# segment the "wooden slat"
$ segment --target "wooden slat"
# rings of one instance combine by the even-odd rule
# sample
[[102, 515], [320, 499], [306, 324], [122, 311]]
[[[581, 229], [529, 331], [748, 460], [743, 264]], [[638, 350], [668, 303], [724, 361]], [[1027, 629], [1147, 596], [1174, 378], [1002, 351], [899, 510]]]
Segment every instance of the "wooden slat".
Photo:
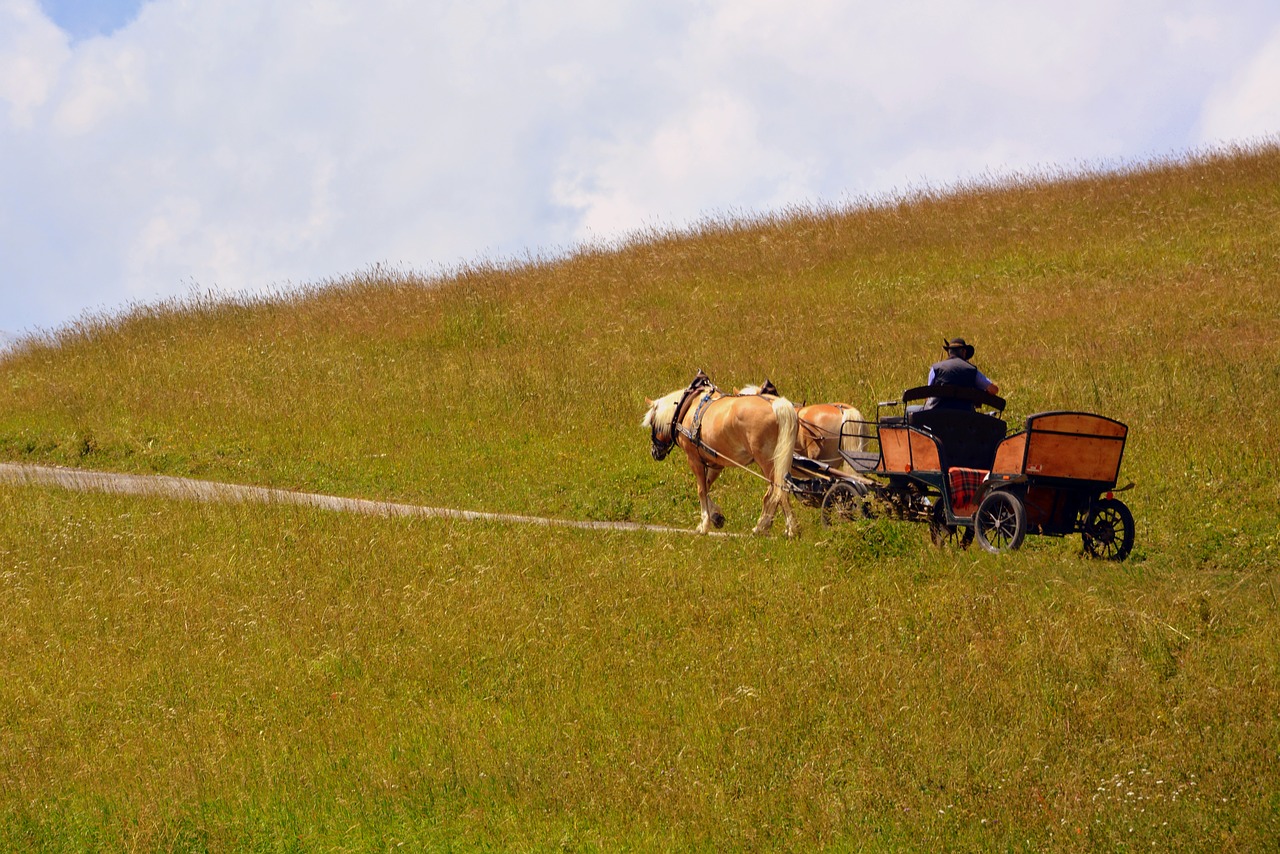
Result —
[[1085, 413], [1046, 413], [1028, 417], [1028, 429], [1032, 431], [1051, 431], [1123, 438], [1127, 435], [1127, 427], [1123, 424], [1101, 416]]

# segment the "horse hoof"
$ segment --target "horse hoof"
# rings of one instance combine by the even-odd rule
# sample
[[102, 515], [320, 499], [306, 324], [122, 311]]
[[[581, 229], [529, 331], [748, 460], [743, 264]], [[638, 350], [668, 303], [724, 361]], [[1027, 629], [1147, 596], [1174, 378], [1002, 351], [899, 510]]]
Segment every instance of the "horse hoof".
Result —
[[712, 523], [716, 529], [724, 528], [723, 527], [725, 523], [725, 518], [722, 513], [717, 513], [712, 516]]

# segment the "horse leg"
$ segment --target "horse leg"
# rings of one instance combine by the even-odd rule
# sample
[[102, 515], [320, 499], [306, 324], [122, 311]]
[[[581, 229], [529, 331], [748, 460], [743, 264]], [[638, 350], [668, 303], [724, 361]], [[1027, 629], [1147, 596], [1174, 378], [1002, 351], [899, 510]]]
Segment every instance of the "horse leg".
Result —
[[719, 472], [706, 466], [697, 452], [686, 449], [689, 464], [695, 476], [697, 492], [700, 508], [700, 522], [696, 529], [696, 534], [708, 534], [713, 516], [712, 509], [714, 505], [709, 498], [709, 487]]
[[755, 534], [763, 534], [769, 532], [780, 506], [784, 515], [786, 526], [786, 536], [793, 537], [799, 533], [799, 525], [790, 500], [790, 496], [785, 487], [778, 486], [771, 483], [765, 495], [762, 514], [758, 523], [754, 530]]
[[770, 477], [771, 483], [765, 497], [765, 508], [756, 530], [757, 534], [768, 532], [776, 516], [777, 511], [780, 506], [783, 512], [786, 525], [786, 537], [795, 537], [799, 532], [799, 526], [790, 501], [790, 494], [786, 488], [785, 481], [775, 482]]
[[781, 505], [783, 510], [786, 526], [786, 535], [789, 537], [794, 537], [798, 535], [799, 531], [798, 521], [794, 513], [789, 494], [785, 490], [781, 490]]
[[711, 499], [709, 494], [710, 488], [723, 470], [718, 467], [713, 467], [707, 466], [706, 471], [707, 495], [706, 499], [710, 512], [710, 521], [713, 526], [718, 529], [722, 528], [725, 523], [725, 518], [721, 509], [715, 501]]
[[761, 461], [762, 472], [769, 481], [769, 486], [764, 496], [762, 514], [757, 524], [753, 530], [754, 534], [765, 534], [770, 530], [779, 504], [778, 488], [773, 482], [773, 474], [772, 467]]

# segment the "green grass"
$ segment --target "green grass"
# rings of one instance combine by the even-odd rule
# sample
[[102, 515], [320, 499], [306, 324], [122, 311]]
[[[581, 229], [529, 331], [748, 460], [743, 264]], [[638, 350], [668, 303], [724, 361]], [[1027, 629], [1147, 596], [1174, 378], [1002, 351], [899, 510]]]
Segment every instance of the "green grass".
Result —
[[[640, 423], [645, 399], [684, 385], [699, 366], [726, 388], [771, 377], [794, 400], [847, 400], [865, 411], [921, 381], [941, 336], [966, 335], [1010, 401], [1009, 420], [1050, 408], [1095, 410], [1131, 425], [1123, 472], [1138, 527], [1134, 556], [1119, 566], [1081, 559], [1079, 541], [1031, 537], [1020, 552], [1002, 556], [933, 550], [922, 527], [879, 520], [824, 529], [802, 508], [803, 537], [719, 539], [359, 517], [274, 505], [213, 505], [0, 486], [0, 848], [83, 850], [651, 849], [1268, 850], [1280, 836], [1280, 604], [1277, 599], [1280, 433], [1280, 149], [1262, 148], [1152, 165], [1115, 175], [1045, 176], [843, 211], [797, 211], [746, 223], [712, 222], [690, 234], [653, 234], [562, 260], [469, 269], [439, 280], [377, 268], [292, 295], [235, 303], [200, 299], [91, 318], [0, 358], [0, 459], [196, 477], [463, 508], [693, 526], [698, 509], [683, 461], [652, 462]], [[716, 487], [732, 531], [748, 531], [759, 513], [760, 482], [731, 471]]]
[[[1276, 691], [1280, 668], [1269, 574], [1208, 571], [1189, 576], [1148, 559], [1142, 569], [1088, 562], [1059, 549], [1034, 548], [1012, 561], [934, 551], [900, 525], [836, 532], [803, 548], [781, 541], [725, 541], [346, 517], [281, 507], [195, 505], [14, 489], [5, 496], [5, 647], [0, 754], [6, 767], [8, 840], [57, 840], [55, 847], [165, 847], [192, 833], [216, 848], [383, 848], [398, 841], [549, 848], [565, 837], [584, 846], [793, 846], [874, 840], [913, 846], [1006, 847], [1025, 834], [1039, 847], [1080, 834], [1108, 846], [1132, 838], [1157, 842], [1240, 835], [1245, 849], [1275, 833]], [[887, 560], [867, 561], [870, 540]]]

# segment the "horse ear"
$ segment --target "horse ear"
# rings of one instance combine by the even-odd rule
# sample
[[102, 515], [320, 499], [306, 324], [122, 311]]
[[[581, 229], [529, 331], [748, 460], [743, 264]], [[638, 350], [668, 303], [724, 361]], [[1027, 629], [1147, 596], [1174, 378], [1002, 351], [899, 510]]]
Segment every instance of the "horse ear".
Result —
[[652, 407], [654, 403], [654, 400], [647, 397], [645, 399], [646, 407]]

